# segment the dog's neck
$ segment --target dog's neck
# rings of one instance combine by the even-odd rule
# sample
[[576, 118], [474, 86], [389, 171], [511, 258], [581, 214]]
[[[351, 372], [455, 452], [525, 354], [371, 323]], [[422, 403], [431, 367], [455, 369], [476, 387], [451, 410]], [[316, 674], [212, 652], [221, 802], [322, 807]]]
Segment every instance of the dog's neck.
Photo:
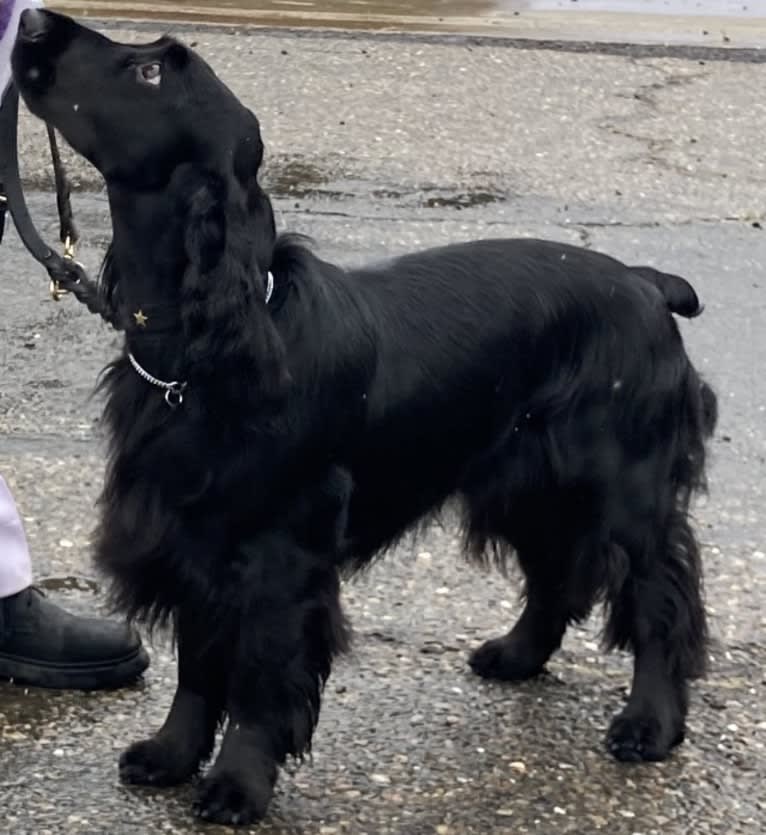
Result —
[[128, 349], [137, 356], [157, 375], [177, 373], [180, 358], [182, 334], [179, 308], [180, 286], [185, 264], [183, 244], [183, 227], [170, 201], [157, 200], [157, 195], [143, 196], [139, 193], [109, 188], [109, 199], [112, 216], [113, 236], [111, 251], [112, 268], [118, 285], [115, 296], [119, 319], [125, 328]]
[[[200, 332], [190, 337], [184, 325], [185, 300], [191, 296], [199, 307], [198, 292], [204, 297], [211, 291], [215, 299], [205, 306], [206, 328], [226, 335], [204, 347], [204, 359], [196, 358], [197, 375], [220, 350], [223, 366], [240, 362], [259, 379], [259, 397], [266, 391], [263, 382], [279, 387], [273, 380], [282, 348], [263, 303], [269, 304], [275, 280], [270, 270], [271, 256], [263, 247], [263, 265], [256, 264], [257, 246], [246, 237], [238, 241], [244, 252], [236, 252], [236, 238], [232, 234], [232, 263], [246, 275], [249, 271], [263, 280], [263, 288], [244, 289], [241, 281], [227, 274], [216, 279], [195, 274], [198, 263], [188, 248], [190, 218], [183, 199], [184, 190], [169, 188], [163, 193], [144, 194], [127, 189], [109, 187], [109, 200], [112, 213], [113, 237], [111, 250], [112, 276], [116, 286], [113, 296], [119, 320], [126, 330], [126, 348], [144, 372], [161, 380], [184, 379], [195, 359], [189, 353], [199, 352]], [[244, 311], [248, 324], [238, 333], [231, 324], [241, 318]], [[228, 289], [221, 297], [220, 280]], [[190, 348], [189, 338], [198, 342]], [[190, 291], [190, 281], [198, 283]]]
[[177, 311], [181, 277], [185, 266], [182, 222], [175, 212], [172, 201], [158, 200], [157, 195], [146, 196], [113, 188], [109, 192], [113, 229], [112, 255], [120, 283], [119, 297], [123, 318], [127, 317], [129, 326], [135, 324], [134, 315], [147, 308], [164, 308]]

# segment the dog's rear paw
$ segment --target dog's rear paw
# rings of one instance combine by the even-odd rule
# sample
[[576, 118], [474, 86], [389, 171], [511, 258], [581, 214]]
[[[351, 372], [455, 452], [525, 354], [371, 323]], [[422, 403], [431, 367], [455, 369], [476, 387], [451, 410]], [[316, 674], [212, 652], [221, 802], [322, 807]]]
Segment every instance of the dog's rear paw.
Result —
[[526, 653], [521, 650], [517, 641], [512, 641], [508, 635], [486, 642], [472, 653], [469, 659], [469, 663], [473, 671], [482, 677], [510, 681], [523, 681], [540, 674], [543, 670], [547, 656], [541, 661], [537, 654]]
[[269, 780], [253, 779], [246, 774], [224, 771], [217, 774], [211, 773], [202, 780], [199, 790], [198, 798], [195, 806], [198, 816], [207, 821], [234, 826], [251, 824], [263, 818], [266, 813], [274, 789]]
[[169, 742], [155, 737], [134, 743], [123, 752], [119, 760], [119, 774], [122, 782], [135, 785], [170, 786], [185, 782], [195, 774], [199, 764], [197, 759], [182, 758]]
[[636, 714], [637, 715], [619, 714], [612, 722], [607, 737], [607, 748], [614, 757], [623, 762], [644, 762], [661, 761], [668, 757], [673, 747], [681, 743], [684, 738], [684, 730], [682, 721], [679, 728], [671, 723], [663, 724], [656, 716]]

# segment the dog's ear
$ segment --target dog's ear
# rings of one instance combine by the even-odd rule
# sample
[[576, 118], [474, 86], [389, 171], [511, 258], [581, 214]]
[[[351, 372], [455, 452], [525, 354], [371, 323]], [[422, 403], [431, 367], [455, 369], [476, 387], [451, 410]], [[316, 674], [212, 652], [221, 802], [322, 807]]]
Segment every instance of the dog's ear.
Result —
[[186, 209], [185, 238], [187, 265], [182, 287], [182, 317], [185, 339], [185, 365], [189, 382], [204, 381], [206, 391], [212, 396], [217, 392], [225, 403], [232, 396], [240, 402], [253, 398], [257, 407], [282, 398], [289, 384], [284, 345], [271, 317], [265, 297], [268, 271], [275, 238], [273, 214], [267, 196], [258, 187], [258, 200], [254, 199], [250, 181], [247, 186], [231, 171], [208, 173], [190, 195]]
[[273, 208], [269, 199], [258, 182], [258, 176], [263, 158], [263, 145], [258, 121], [252, 112], [247, 111], [247, 127], [235, 145], [231, 157], [232, 189], [239, 191], [245, 207], [249, 227], [248, 240], [253, 249], [253, 254], [260, 269], [264, 272], [270, 268], [276, 233]]

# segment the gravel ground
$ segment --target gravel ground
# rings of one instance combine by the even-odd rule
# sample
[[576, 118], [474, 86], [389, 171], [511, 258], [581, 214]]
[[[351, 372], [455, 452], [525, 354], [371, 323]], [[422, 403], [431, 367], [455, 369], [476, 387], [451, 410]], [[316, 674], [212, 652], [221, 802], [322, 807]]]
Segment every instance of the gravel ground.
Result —
[[[522, 686], [488, 684], [470, 675], [465, 657], [474, 645], [506, 628], [519, 609], [515, 584], [463, 565], [449, 517], [344, 589], [356, 632], [355, 651], [339, 664], [329, 684], [312, 760], [284, 777], [263, 832], [371, 835], [437, 833], [609, 833], [613, 835], [762, 833], [766, 827], [765, 643], [766, 549], [763, 518], [766, 448], [766, 388], [756, 358], [764, 356], [764, 164], [764, 67], [756, 61], [685, 58], [684, 53], [612, 54], [364, 37], [183, 31], [260, 116], [269, 155], [265, 174], [283, 225], [314, 235], [323, 255], [349, 264], [428, 244], [491, 235], [538, 235], [581, 243], [685, 274], [694, 281], [708, 307], [704, 316], [684, 326], [692, 355], [720, 391], [722, 419], [713, 454], [711, 496], [697, 507], [713, 632], [711, 676], [694, 688], [688, 740], [666, 764], [634, 767], [614, 763], [602, 751], [603, 733], [629, 682], [629, 658], [599, 653], [599, 617], [570, 632], [548, 675]], [[16, 493], [26, 522], [38, 576], [51, 596], [80, 612], [102, 609], [103, 591], [89, 561], [88, 543], [103, 467], [98, 400], [89, 399], [98, 372], [115, 350], [116, 339], [69, 300], [57, 305], [47, 299], [41, 273], [9, 232], [3, 248], [0, 355], [0, 469]], [[190, 814], [191, 789], [157, 792], [120, 787], [115, 759], [122, 746], [160, 723], [172, 697], [175, 665], [161, 638], [152, 647], [152, 666], [140, 686], [107, 695], [56, 694], [0, 685], [0, 833], [225, 832], [196, 824]], [[107, 204], [90, 169], [78, 165], [77, 216], [84, 234], [83, 261], [95, 268], [109, 234]], [[42, 186], [48, 173], [42, 132], [26, 120], [23, 143], [28, 183]], [[35, 192], [32, 207], [51, 240], [56, 227], [51, 194]], [[146, 39], [144, 30], [118, 32], [125, 39]]]

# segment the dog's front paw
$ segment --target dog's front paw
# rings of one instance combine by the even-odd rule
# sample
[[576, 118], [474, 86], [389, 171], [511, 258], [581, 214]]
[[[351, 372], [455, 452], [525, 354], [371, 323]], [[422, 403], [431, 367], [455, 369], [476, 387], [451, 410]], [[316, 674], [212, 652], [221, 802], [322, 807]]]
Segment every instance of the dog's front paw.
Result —
[[684, 728], [683, 721], [663, 721], [653, 714], [629, 713], [625, 711], [614, 718], [607, 735], [607, 748], [614, 757], [623, 762], [642, 762], [661, 761], [668, 757], [673, 747], [681, 743], [684, 738]]
[[185, 782], [196, 773], [199, 763], [197, 759], [183, 755], [167, 740], [154, 737], [131, 744], [122, 754], [119, 760], [119, 774], [122, 782], [135, 785], [170, 786]]
[[225, 770], [217, 773], [214, 770], [201, 781], [196, 806], [197, 815], [207, 821], [234, 826], [251, 824], [263, 818], [268, 808], [273, 792], [273, 784], [267, 777]]

